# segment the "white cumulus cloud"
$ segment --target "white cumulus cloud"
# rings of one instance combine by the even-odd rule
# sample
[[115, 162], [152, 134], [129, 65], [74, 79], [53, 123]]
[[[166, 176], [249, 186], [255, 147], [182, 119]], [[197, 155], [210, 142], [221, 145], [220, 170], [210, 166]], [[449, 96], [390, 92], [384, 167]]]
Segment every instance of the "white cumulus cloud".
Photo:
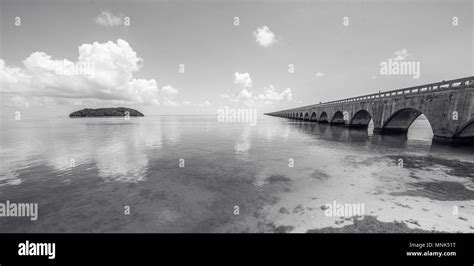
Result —
[[246, 89], [242, 89], [239, 94], [238, 97], [239, 95], [239, 99], [247, 99], [252, 98], [253, 94], [253, 93]]
[[114, 15], [114, 14], [107, 10], [104, 10], [95, 20], [96, 24], [100, 25], [101, 26], [110, 27], [122, 25], [122, 18], [123, 17]]
[[178, 94], [178, 89], [175, 88], [169, 85], [167, 85], [163, 87], [161, 91], [162, 91], [162, 93], [166, 96], [172, 96]]
[[240, 74], [239, 72], [235, 72], [234, 75], [234, 83], [236, 84], [243, 85], [243, 86], [248, 88], [252, 87], [252, 81], [249, 73], [244, 73]]
[[264, 27], [258, 28], [253, 33], [253, 34], [258, 44], [264, 47], [268, 47], [275, 43], [276, 42], [275, 35], [267, 26], [262, 26]]
[[105, 101], [110, 100], [125, 102], [147, 103], [158, 104], [159, 92], [155, 79], [140, 79], [134, 78], [134, 74], [140, 70], [143, 65], [143, 61], [126, 41], [120, 39], [114, 42], [83, 44], [78, 48], [78, 57], [76, 61], [72, 61], [65, 59], [54, 59], [49, 55], [43, 52], [34, 52], [23, 61], [23, 67], [17, 68], [7, 66], [4, 61], [0, 59], [0, 92], [6, 94], [33, 98], [38, 97], [72, 99], [96, 99]]
[[265, 87], [261, 93], [257, 93], [256, 91], [252, 91], [245, 88], [240, 91], [239, 93], [235, 94], [222, 94], [221, 97], [235, 103], [242, 103], [248, 106], [255, 106], [270, 105], [278, 102], [287, 101], [292, 101], [292, 92], [290, 88], [285, 89], [281, 92], [276, 91], [273, 85], [268, 86], [270, 87]]
[[176, 106], [180, 105], [179, 103], [174, 100], [175, 96], [179, 93], [178, 89], [175, 88], [170, 85], [165, 85], [167, 86], [162, 87], [161, 92], [164, 104], [170, 106]]
[[278, 93], [275, 89], [273, 85], [268, 86], [270, 87], [265, 87], [264, 90], [263, 94], [259, 94], [258, 98], [263, 100], [266, 104], [271, 104], [275, 102], [280, 102], [284, 100], [291, 101], [292, 99], [292, 92], [290, 88], [285, 89], [285, 90], [280, 93]]
[[273, 85], [268, 86], [263, 88], [263, 92], [258, 93], [258, 91], [252, 88], [252, 81], [250, 77], [249, 73], [242, 73], [234, 72], [234, 83], [242, 85], [239, 92], [233, 93], [225, 93], [221, 94], [221, 98], [225, 99], [231, 102], [238, 103], [242, 103], [248, 106], [259, 106], [273, 104], [277, 102], [288, 101], [292, 101], [292, 92], [290, 88], [285, 89], [281, 92], [276, 91]]

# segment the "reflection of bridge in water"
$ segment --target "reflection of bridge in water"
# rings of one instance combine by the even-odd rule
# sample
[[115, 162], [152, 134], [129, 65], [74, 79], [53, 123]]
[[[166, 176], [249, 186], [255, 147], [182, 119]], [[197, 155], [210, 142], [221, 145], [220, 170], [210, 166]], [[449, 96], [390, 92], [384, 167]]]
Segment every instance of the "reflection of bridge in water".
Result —
[[[427, 137], [433, 134], [426, 134], [428, 129], [424, 128], [416, 127], [413, 132], [421, 138], [410, 139], [405, 135], [372, 134], [372, 130], [353, 130], [347, 127], [339, 126], [332, 126], [327, 123], [316, 123], [308, 121], [294, 120], [286, 125], [298, 130], [296, 131], [307, 136], [312, 140], [336, 142], [345, 146], [366, 147], [370, 150], [391, 152], [400, 150], [411, 151], [417, 153], [428, 153], [432, 155], [441, 154], [445, 155], [452, 154], [458, 156], [471, 158], [472, 154], [472, 146], [468, 145], [454, 147], [440, 143], [430, 143]], [[330, 144], [336, 147], [338, 144]]]
[[428, 120], [433, 131], [433, 141], [474, 144], [474, 77], [458, 79], [395, 90], [312, 105], [300, 107], [270, 113], [266, 115], [276, 116], [335, 125], [343, 125], [353, 128], [366, 128], [371, 120], [373, 121], [375, 134], [406, 134], [410, 126], [417, 117], [424, 114]]

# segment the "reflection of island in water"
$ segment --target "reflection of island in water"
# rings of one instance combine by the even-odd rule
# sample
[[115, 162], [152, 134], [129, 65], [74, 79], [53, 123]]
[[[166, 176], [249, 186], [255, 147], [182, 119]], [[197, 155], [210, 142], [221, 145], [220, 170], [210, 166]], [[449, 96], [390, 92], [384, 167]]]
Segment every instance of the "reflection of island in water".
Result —
[[87, 108], [77, 111], [74, 112], [69, 115], [69, 117], [119, 117], [130, 116], [143, 117], [144, 115], [140, 112], [136, 110], [128, 108], [122, 107], [119, 107], [115, 108], [103, 108], [93, 109]]

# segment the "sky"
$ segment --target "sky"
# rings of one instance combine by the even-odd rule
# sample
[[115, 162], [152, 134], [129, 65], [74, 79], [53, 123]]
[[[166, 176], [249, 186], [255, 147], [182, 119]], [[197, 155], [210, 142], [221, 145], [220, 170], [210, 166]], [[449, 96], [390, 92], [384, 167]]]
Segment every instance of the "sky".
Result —
[[[225, 107], [240, 109], [257, 109], [259, 113], [268, 112], [327, 101], [473, 75], [473, 1], [242, 1], [102, 1], [0, 0], [0, 94], [2, 106], [2, 117], [11, 117], [17, 110], [30, 117], [64, 116], [73, 111], [85, 108], [124, 106], [137, 109], [148, 115], [188, 115], [213, 114]], [[395, 65], [405, 63], [411, 67], [406, 71], [382, 71], [382, 63]]]

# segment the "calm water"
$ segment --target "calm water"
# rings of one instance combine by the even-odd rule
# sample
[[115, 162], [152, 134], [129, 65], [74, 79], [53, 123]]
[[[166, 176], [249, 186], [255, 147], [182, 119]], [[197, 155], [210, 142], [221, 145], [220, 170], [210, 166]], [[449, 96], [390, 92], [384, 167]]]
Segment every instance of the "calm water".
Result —
[[[37, 222], [27, 218], [0, 217], [0, 232], [271, 232], [277, 226], [291, 226], [291, 232], [303, 232], [314, 228], [346, 226], [350, 221], [338, 222], [339, 217], [326, 217], [320, 207], [331, 202], [364, 203], [366, 215], [372, 215], [385, 222], [404, 221], [412, 228], [432, 230], [472, 232], [474, 217], [474, 178], [473, 174], [474, 158], [472, 150], [431, 145], [431, 129], [422, 121], [417, 121], [410, 130], [408, 138], [373, 135], [369, 132], [265, 116], [260, 117], [256, 126], [234, 123], [218, 123], [215, 116], [152, 116], [127, 120], [120, 118], [85, 118], [81, 119], [55, 118], [37, 120], [5, 121], [1, 129], [0, 201], [38, 203], [39, 215]], [[399, 158], [404, 159], [404, 167], [397, 167]], [[459, 207], [459, 213], [453, 214], [453, 206]], [[130, 214], [124, 212], [129, 206]]]

